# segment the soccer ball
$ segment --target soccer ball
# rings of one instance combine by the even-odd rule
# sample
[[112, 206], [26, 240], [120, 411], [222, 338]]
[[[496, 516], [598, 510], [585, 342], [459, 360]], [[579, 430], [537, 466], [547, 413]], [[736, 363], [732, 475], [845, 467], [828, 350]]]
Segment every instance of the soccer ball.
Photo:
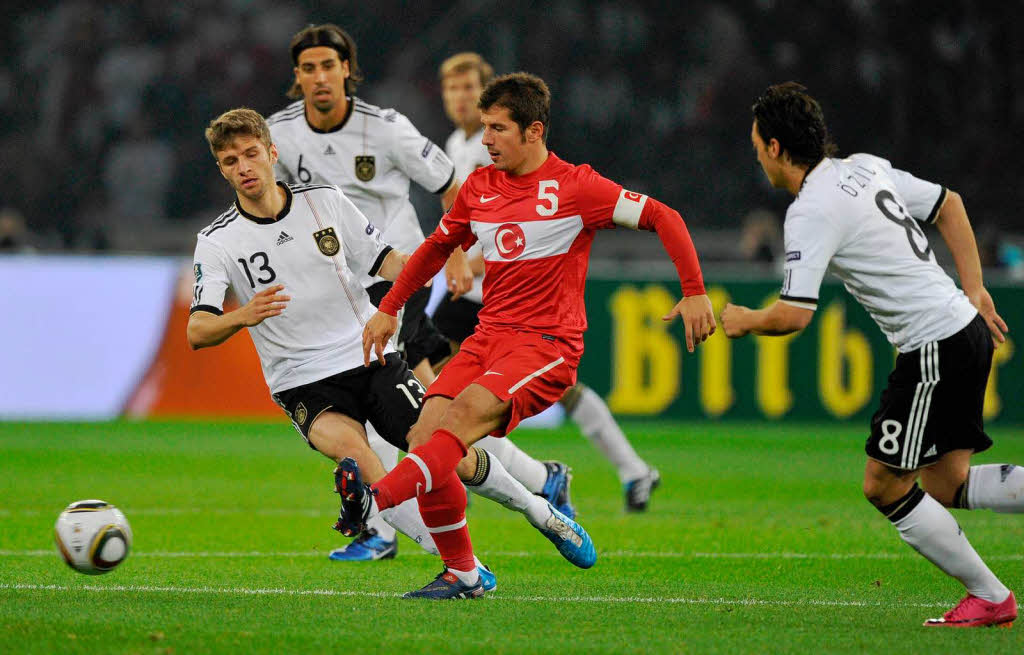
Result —
[[119, 565], [128, 555], [132, 540], [131, 529], [123, 513], [112, 505], [100, 500], [83, 500], [70, 504], [58, 517], [55, 526], [56, 545], [67, 564], [78, 572], [93, 575], [107, 573]]

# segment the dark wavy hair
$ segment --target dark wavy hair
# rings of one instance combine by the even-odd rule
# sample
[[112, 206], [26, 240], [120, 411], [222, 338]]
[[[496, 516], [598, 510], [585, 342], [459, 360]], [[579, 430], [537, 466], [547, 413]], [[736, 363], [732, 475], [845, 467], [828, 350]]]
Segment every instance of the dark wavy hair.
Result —
[[822, 110], [818, 102], [806, 92], [806, 88], [797, 82], [786, 82], [769, 86], [763, 94], [757, 98], [752, 108], [759, 136], [767, 144], [773, 138], [779, 141], [782, 151], [787, 152], [793, 164], [811, 167], [817, 164], [822, 158], [832, 156], [837, 152], [827, 128]]
[[[306, 49], [314, 47], [328, 47], [337, 51], [340, 61], [349, 61], [349, 76], [345, 82], [345, 95], [354, 95], [357, 86], [364, 79], [357, 61], [357, 48], [354, 39], [341, 28], [334, 24], [329, 23], [318, 25], [308, 25], [293, 36], [289, 46], [293, 65], [297, 66], [299, 54]], [[303, 95], [300, 85], [296, 82], [287, 93], [288, 98], [301, 99]]]
[[518, 72], [500, 76], [490, 81], [483, 90], [477, 108], [485, 111], [496, 105], [508, 109], [510, 117], [524, 132], [523, 136], [525, 140], [525, 130], [534, 122], [539, 121], [544, 125], [543, 142], [547, 141], [550, 128], [550, 114], [551, 94], [546, 84], [540, 77], [524, 72]]

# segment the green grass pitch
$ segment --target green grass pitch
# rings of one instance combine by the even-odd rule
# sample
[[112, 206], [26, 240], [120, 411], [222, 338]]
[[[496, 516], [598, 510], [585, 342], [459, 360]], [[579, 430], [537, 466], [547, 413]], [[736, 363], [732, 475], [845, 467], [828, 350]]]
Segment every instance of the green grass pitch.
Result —
[[[615, 472], [574, 428], [516, 433], [518, 445], [539, 457], [563, 459], [574, 468], [573, 499], [599, 550], [598, 564], [588, 572], [572, 568], [522, 516], [475, 497], [468, 514], [476, 552], [498, 575], [498, 590], [477, 602], [442, 603], [404, 601], [397, 596], [430, 581], [441, 565], [404, 537], [395, 561], [338, 565], [325, 555], [344, 540], [330, 529], [338, 511], [329, 462], [310, 450], [288, 425], [220, 423], [0, 424], [0, 653], [237, 653], [332, 652], [389, 653], [878, 653], [1022, 652], [1024, 624], [1010, 630], [933, 630], [919, 624], [957, 602], [962, 589], [910, 550], [861, 496], [863, 425], [734, 424], [706, 421], [686, 424], [626, 423], [640, 455], [659, 466], [664, 479], [647, 514], [627, 516]], [[126, 513], [135, 533], [134, 551], [122, 566], [106, 576], [83, 576], [64, 566], [53, 545], [53, 521], [67, 503], [94, 497], [115, 503]], [[986, 512], [957, 512], [957, 519], [991, 567], [1017, 594], [1024, 594], [1024, 517]], [[1024, 429], [997, 429], [994, 447], [977, 461], [1024, 463]]]

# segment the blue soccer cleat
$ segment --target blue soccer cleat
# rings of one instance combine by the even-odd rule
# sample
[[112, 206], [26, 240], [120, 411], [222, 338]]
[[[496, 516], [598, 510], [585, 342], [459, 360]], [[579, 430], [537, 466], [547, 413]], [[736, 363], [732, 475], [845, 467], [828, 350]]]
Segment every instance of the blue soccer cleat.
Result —
[[473, 585], [464, 584], [451, 572], [446, 569], [437, 576], [433, 582], [418, 590], [406, 593], [401, 597], [411, 599], [449, 600], [462, 599], [475, 599], [483, 596], [485, 591], [482, 581], [482, 577]]
[[625, 483], [624, 488], [627, 512], [642, 512], [646, 510], [652, 493], [660, 484], [660, 475], [657, 469], [650, 468], [647, 474], [638, 478]]
[[541, 492], [537, 494], [543, 497], [559, 511], [570, 519], [575, 519], [576, 511], [570, 500], [569, 487], [572, 477], [570, 467], [563, 463], [555, 461], [545, 461], [543, 463], [547, 470], [547, 478]]
[[364, 531], [366, 521], [370, 516], [370, 512], [373, 501], [373, 494], [369, 487], [362, 482], [361, 476], [358, 465], [353, 458], [344, 458], [334, 470], [335, 480], [335, 490], [341, 497], [341, 506], [339, 519], [333, 528], [346, 536], [356, 536]]
[[372, 528], [363, 532], [354, 540], [345, 546], [331, 551], [328, 559], [335, 561], [373, 561], [387, 559], [393, 559], [397, 553], [397, 539], [390, 541], [386, 540], [379, 536], [376, 530]]
[[555, 544], [561, 554], [570, 562], [578, 567], [586, 569], [592, 567], [597, 559], [596, 549], [587, 531], [572, 519], [560, 512], [548, 503], [551, 515], [546, 521], [543, 527], [539, 528], [542, 534]]
[[484, 590], [489, 592], [495, 590], [497, 586], [495, 574], [485, 565], [483, 565], [476, 567], [480, 576], [480, 581]]

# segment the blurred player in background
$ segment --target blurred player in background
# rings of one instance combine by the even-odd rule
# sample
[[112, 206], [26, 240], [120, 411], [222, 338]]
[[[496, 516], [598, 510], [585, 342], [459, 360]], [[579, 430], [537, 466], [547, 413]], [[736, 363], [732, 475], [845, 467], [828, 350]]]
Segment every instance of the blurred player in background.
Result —
[[[441, 196], [441, 205], [446, 208], [452, 204], [461, 182], [449, 158], [397, 111], [368, 104], [354, 95], [362, 76], [357, 60], [357, 47], [351, 36], [334, 24], [308, 26], [294, 35], [289, 46], [296, 79], [289, 95], [299, 99], [267, 119], [279, 154], [276, 169], [282, 179], [304, 183], [337, 185], [390, 244], [408, 253], [425, 240], [409, 196], [410, 180]], [[413, 294], [403, 313], [398, 341], [408, 363], [424, 387], [435, 379], [432, 367], [451, 355], [449, 343], [437, 330], [424, 310], [431, 292], [424, 287]], [[374, 520], [352, 543], [329, 554], [337, 561], [369, 561], [394, 557], [397, 551], [396, 531], [383, 520]], [[567, 468], [556, 463], [546, 466], [517, 450], [508, 457], [533, 464], [529, 471], [541, 470], [541, 492], [559, 508], [574, 514], [569, 500]], [[445, 266], [449, 289], [456, 297], [472, 286], [472, 276], [463, 250], [455, 249]], [[396, 465], [399, 451], [367, 424], [369, 442], [388, 471]], [[361, 281], [375, 306], [391, 286], [379, 276], [363, 275]], [[486, 485], [475, 490], [487, 494]], [[534, 487], [535, 479], [524, 477]]]
[[[464, 179], [476, 169], [492, 164], [487, 149], [482, 143], [483, 131], [478, 104], [483, 88], [494, 76], [493, 68], [478, 53], [464, 52], [452, 56], [443, 62], [440, 68], [440, 78], [445, 112], [456, 128], [446, 142], [445, 150], [454, 163], [457, 178]], [[645, 511], [652, 492], [660, 483], [660, 474], [639, 457], [600, 396], [580, 381], [565, 392], [560, 402], [568, 415], [580, 428], [583, 433], [615, 467], [625, 491], [626, 510], [631, 511]], [[477, 243], [468, 252], [470, 266], [475, 276], [472, 288], [460, 297], [455, 294], [447, 294], [433, 315], [434, 321], [440, 331], [457, 345], [472, 335], [478, 321], [477, 317], [482, 305], [482, 284], [484, 261], [481, 245]], [[530, 470], [537, 460], [506, 456], [500, 450], [516, 448], [509, 439], [485, 438], [477, 444], [499, 457], [510, 473], [534, 492], [541, 493], [545, 481], [541, 470]], [[521, 464], [522, 471], [513, 467]]]
[[[476, 170], [467, 178], [454, 204], [427, 241], [419, 247], [364, 329], [364, 363], [369, 365], [371, 349], [380, 360], [385, 343], [398, 328], [396, 314], [406, 300], [439, 270], [451, 251], [480, 241], [484, 252], [483, 306], [476, 329], [428, 390], [421, 418], [409, 434], [410, 454], [372, 488], [362, 483], [357, 462], [347, 459], [341, 462], [342, 525], [354, 530], [377, 511], [417, 496], [427, 527], [441, 521], [449, 530], [434, 537], [447, 569], [413, 597], [452, 598], [476, 594], [480, 585], [465, 520], [465, 493], [455, 472], [465, 458], [484, 470], [501, 466], [473, 443], [488, 435], [505, 436], [522, 420], [554, 404], [576, 381], [576, 368], [582, 353], [586, 317], [583, 297], [590, 246], [596, 230], [624, 226], [656, 231], [678, 269], [684, 297], [664, 319], [682, 315], [689, 352], [713, 332], [715, 322], [692, 241], [679, 214], [656, 200], [626, 190], [587, 167], [568, 164], [547, 150], [546, 141], [550, 126], [550, 91], [540, 77], [516, 72], [490, 81], [479, 102], [484, 130], [483, 140], [494, 166]], [[582, 568], [593, 566], [597, 554], [586, 530], [551, 507], [536, 503], [527, 510], [533, 524], [544, 526], [565, 557]]]
[[[820, 105], [797, 83], [770, 86], [753, 106], [752, 142], [759, 163], [771, 184], [795, 196], [784, 221], [785, 271], [780, 300], [762, 311], [727, 304], [720, 319], [727, 336], [790, 334], [806, 327], [813, 316], [823, 275], [830, 269], [869, 313], [899, 353], [871, 424], [864, 481], [865, 497], [892, 522], [902, 539], [943, 571], [965, 585], [968, 595], [941, 618], [926, 620], [925, 626], [956, 627], [1010, 625], [1017, 615], [1015, 595], [986, 567], [947, 508], [982, 509], [1018, 513], [1024, 511], [1024, 469], [1009, 464], [969, 465], [972, 454], [988, 449], [992, 442], [982, 427], [983, 402], [995, 344], [1004, 342], [1007, 329], [983, 283], [981, 266], [973, 232], [959, 194], [918, 178], [873, 155], [859, 154], [836, 160]], [[921, 224], [934, 223], [952, 253], [963, 288], [962, 292], [937, 263]]]

